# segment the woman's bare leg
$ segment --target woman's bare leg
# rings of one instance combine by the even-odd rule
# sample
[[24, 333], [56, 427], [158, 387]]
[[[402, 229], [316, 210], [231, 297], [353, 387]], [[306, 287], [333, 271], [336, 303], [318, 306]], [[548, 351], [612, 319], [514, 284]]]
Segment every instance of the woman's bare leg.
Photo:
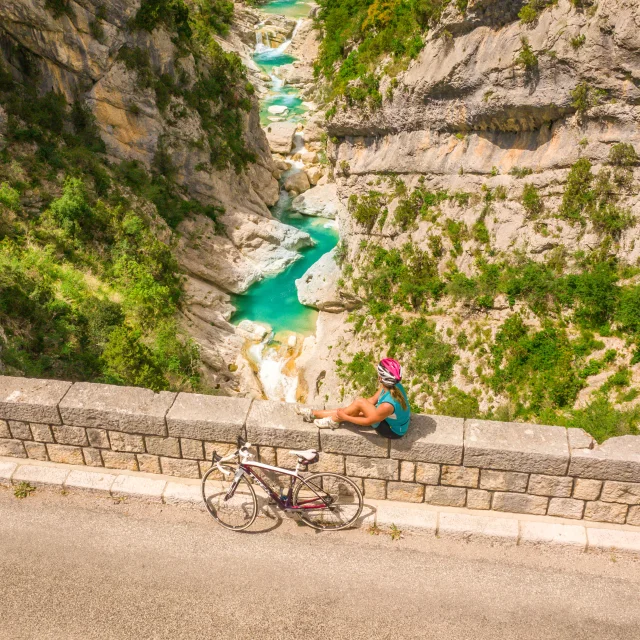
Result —
[[[365, 398], [357, 398], [356, 400], [346, 407], [341, 410], [349, 416], [357, 417], [359, 416], [368, 417], [372, 416], [375, 409], [375, 405]], [[316, 418], [330, 417], [338, 422], [337, 415], [338, 408], [332, 410], [314, 410], [313, 413]]]

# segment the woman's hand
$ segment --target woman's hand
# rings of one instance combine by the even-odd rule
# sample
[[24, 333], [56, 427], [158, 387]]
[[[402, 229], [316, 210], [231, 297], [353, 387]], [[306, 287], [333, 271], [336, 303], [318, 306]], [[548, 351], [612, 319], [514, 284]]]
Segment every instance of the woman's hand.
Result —
[[336, 410], [336, 416], [338, 421], [348, 421], [352, 418], [341, 409]]

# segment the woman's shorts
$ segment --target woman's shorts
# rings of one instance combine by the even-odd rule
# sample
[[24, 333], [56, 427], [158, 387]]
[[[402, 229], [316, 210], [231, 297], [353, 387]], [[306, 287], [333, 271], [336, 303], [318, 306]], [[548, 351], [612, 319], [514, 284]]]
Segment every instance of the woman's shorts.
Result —
[[392, 431], [390, 426], [385, 419], [375, 428], [378, 434], [388, 439], [398, 439], [404, 436], [399, 435]]

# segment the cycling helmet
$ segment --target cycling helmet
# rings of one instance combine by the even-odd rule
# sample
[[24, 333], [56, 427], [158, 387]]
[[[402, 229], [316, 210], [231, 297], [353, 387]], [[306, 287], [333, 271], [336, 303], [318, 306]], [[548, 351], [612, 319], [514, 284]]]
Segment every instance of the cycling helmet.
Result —
[[402, 366], [394, 359], [386, 358], [381, 360], [377, 367], [377, 372], [382, 382], [385, 387], [392, 387], [402, 380]]

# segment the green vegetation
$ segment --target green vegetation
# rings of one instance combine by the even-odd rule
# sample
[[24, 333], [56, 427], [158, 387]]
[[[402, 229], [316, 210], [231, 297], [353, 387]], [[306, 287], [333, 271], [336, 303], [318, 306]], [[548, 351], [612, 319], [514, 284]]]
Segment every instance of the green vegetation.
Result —
[[530, 216], [538, 216], [544, 211], [544, 205], [537, 188], [532, 184], [528, 183], [524, 185], [522, 197], [522, 205]]
[[557, 4], [557, 0], [528, 0], [526, 4], [523, 6], [518, 14], [520, 21], [524, 24], [534, 24], [538, 19], [541, 12], [547, 7], [551, 5]]
[[74, 12], [70, 5], [69, 0], [45, 0], [45, 9], [51, 13], [54, 18], [60, 18], [63, 16], [74, 17]]
[[579, 113], [583, 113], [592, 108], [599, 105], [602, 99], [607, 93], [603, 90], [597, 89], [585, 82], [581, 82], [575, 89], [571, 91], [572, 105]]
[[23, 499], [26, 498], [36, 491], [36, 487], [27, 482], [24, 481], [17, 484], [14, 489], [14, 496], [19, 499]]
[[380, 61], [389, 54], [394, 61], [386, 71], [393, 72], [394, 65], [397, 70], [401, 70], [403, 61], [416, 57], [423, 46], [423, 33], [432, 25], [437, 23], [450, 0], [346, 0], [321, 0], [317, 20], [324, 33], [319, 56], [315, 69], [317, 74], [323, 74], [331, 83], [333, 97], [343, 97], [348, 104], [368, 104], [372, 109], [382, 104], [382, 96], [379, 91]]
[[516, 64], [522, 66], [527, 70], [530, 71], [538, 67], [538, 59], [535, 53], [525, 37], [522, 37], [521, 42], [522, 46], [518, 54], [515, 59]]
[[[222, 209], [189, 199], [177, 183], [168, 140], [161, 139], [150, 171], [136, 161], [108, 164], [95, 118], [80, 100], [69, 106], [62, 95], [51, 92], [40, 96], [34, 88], [42, 85], [33, 56], [22, 49], [14, 56], [26, 81], [19, 84], [0, 66], [0, 101], [8, 116], [6, 146], [0, 155], [0, 365], [7, 374], [136, 385], [157, 389], [207, 390], [201, 385], [199, 349], [179, 328], [176, 320], [183, 301], [182, 281], [170, 248], [155, 235], [164, 222], [174, 229], [185, 217], [201, 213], [216, 221]], [[239, 58], [222, 52], [210, 33], [225, 30], [208, 23], [209, 32], [203, 35], [197, 30], [212, 6], [219, 15], [223, 3], [198, 2], [184, 17], [180, 2], [145, 2], [148, 20], [137, 25], [151, 28], [160, 24], [173, 30], [179, 46], [196, 56], [197, 77], [190, 79], [178, 66], [176, 77], [158, 76], [144, 50], [123, 48], [121, 61], [136, 73], [141, 86], [154, 89], [158, 104], [168, 119], [180, 118], [180, 109], [189, 108], [197, 112], [208, 137], [212, 166], [234, 166], [239, 172], [251, 158], [243, 143], [242, 124], [250, 93]], [[96, 24], [104, 19], [104, 12], [96, 12]]]
[[580, 34], [580, 35], [575, 37], [570, 40], [570, 44], [575, 51], [584, 45], [586, 41], [586, 37], [584, 34]]

